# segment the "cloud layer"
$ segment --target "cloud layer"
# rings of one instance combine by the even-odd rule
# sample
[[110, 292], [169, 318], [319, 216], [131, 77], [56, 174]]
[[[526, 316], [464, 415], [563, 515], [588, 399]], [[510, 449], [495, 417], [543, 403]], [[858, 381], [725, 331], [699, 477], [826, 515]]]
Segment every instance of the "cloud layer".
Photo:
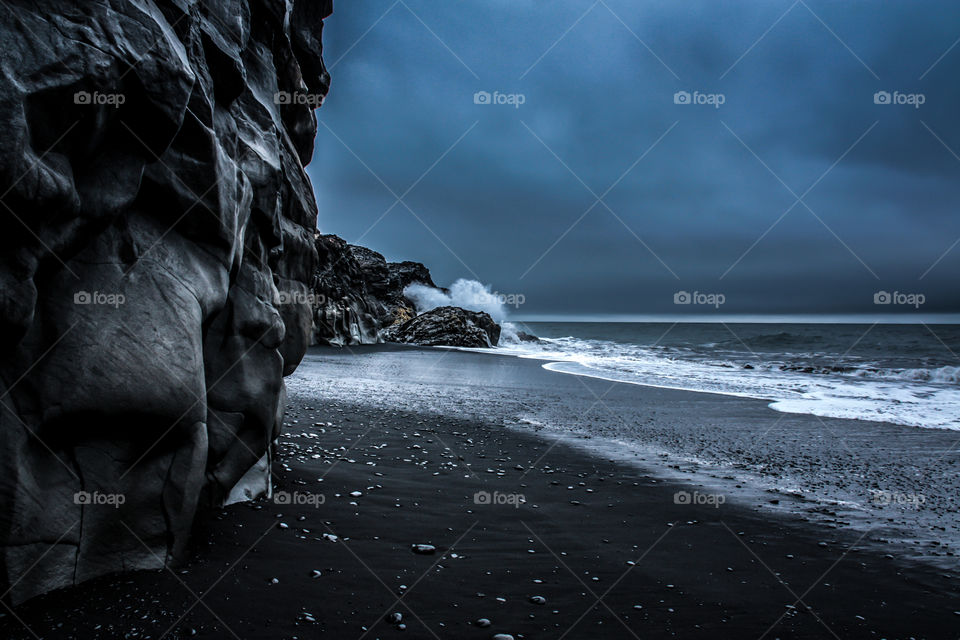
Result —
[[335, 82], [323, 110], [312, 174], [317, 189], [321, 229], [373, 247], [391, 259], [423, 260], [441, 283], [464, 277], [491, 283], [497, 291], [526, 295], [525, 312], [674, 313], [673, 294], [681, 290], [724, 293], [726, 312], [874, 312], [873, 293], [882, 290], [925, 293], [927, 311], [960, 311], [956, 280], [960, 262], [958, 200], [960, 193], [960, 88], [954, 80], [960, 71], [960, 7], [947, 2], [673, 2], [648, 0], [447, 2], [368, 0], [339, 4], [325, 31], [326, 58]]

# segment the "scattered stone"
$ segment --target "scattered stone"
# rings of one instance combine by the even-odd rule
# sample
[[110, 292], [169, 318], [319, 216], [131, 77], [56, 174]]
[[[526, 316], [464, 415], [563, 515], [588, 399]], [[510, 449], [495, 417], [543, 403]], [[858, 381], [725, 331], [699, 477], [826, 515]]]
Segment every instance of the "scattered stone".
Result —
[[412, 544], [411, 547], [412, 551], [417, 554], [427, 555], [434, 554], [437, 548], [433, 545], [427, 544]]
[[530, 602], [537, 605], [542, 605], [546, 604], [546, 598], [538, 595], [534, 595], [529, 598]]

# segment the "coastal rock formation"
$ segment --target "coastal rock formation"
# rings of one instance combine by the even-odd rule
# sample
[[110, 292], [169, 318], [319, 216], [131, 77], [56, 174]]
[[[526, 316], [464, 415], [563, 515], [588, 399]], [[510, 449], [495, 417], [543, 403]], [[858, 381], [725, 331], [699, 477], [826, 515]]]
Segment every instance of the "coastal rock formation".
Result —
[[283, 376], [294, 371], [311, 338], [313, 315], [309, 296], [316, 260], [314, 194], [304, 166], [311, 159], [317, 123], [313, 112], [328, 90], [329, 76], [322, 62], [320, 37], [332, 0], [87, 0], [7, 0], [0, 11], [0, 130], [4, 141], [0, 162], [0, 323], [0, 585], [14, 603], [49, 589], [74, 584], [111, 571], [158, 567], [180, 556], [198, 507], [222, 503], [246, 472], [265, 459], [280, 427], [284, 398]]
[[502, 328], [485, 312], [468, 311], [458, 307], [447, 306], [430, 310], [404, 323], [388, 333], [389, 341], [427, 346], [451, 346], [488, 348], [497, 346]]
[[383, 341], [382, 332], [417, 315], [414, 306], [403, 294], [404, 289], [414, 282], [436, 288], [425, 265], [414, 262], [388, 263], [382, 255], [365, 247], [349, 244], [335, 235], [317, 235], [316, 247], [319, 258], [317, 271], [312, 286], [314, 305], [313, 341], [317, 344], [331, 345], [374, 344]]

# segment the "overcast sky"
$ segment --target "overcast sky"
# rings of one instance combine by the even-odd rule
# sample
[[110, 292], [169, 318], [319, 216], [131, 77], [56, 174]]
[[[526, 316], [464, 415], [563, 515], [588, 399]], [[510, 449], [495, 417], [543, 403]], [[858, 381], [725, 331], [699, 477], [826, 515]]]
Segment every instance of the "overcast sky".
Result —
[[908, 306], [874, 306], [875, 291], [924, 294], [923, 311], [960, 311], [960, 211], [960, 4], [945, 1], [705, 0], [339, 0], [324, 30], [325, 59], [333, 77], [331, 93], [321, 110], [315, 157], [309, 168], [318, 196], [320, 230], [378, 250], [389, 259], [423, 261], [441, 285], [462, 277], [479, 279], [500, 293], [525, 295], [524, 313], [676, 313], [675, 292], [723, 293], [727, 313], [819, 313], [897, 311]]

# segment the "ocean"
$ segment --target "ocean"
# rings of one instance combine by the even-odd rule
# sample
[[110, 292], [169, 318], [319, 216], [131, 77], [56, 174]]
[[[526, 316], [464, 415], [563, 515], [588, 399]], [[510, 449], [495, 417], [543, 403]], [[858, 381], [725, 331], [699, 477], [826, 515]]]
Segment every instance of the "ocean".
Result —
[[[764, 399], [773, 410], [837, 418], [851, 418], [924, 428], [960, 430], [960, 325], [892, 324], [694, 323], [648, 322], [506, 322], [499, 352], [523, 357], [543, 359], [547, 370], [626, 383]], [[518, 330], [538, 335], [540, 342], [519, 342], [513, 337]]]

